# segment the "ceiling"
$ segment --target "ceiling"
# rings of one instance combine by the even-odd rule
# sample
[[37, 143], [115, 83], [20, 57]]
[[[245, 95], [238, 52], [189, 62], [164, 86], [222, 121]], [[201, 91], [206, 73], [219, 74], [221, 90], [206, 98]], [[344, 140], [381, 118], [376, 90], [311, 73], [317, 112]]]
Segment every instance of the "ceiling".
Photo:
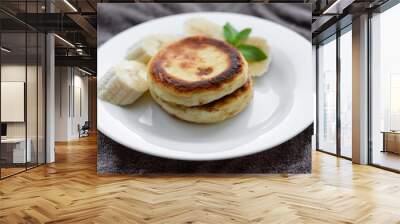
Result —
[[334, 1], [330, 0], [331, 1], [317, 1], [313, 9], [312, 32], [313, 44], [317, 44], [331, 36], [340, 30], [351, 24], [353, 19], [364, 13], [372, 12], [384, 4], [388, 2], [388, 0], [338, 0]]
[[96, 7], [97, 1], [93, 0], [48, 0], [46, 5], [46, 0], [0, 0], [0, 21], [2, 33], [2, 45], [13, 51], [8, 53], [2, 52], [2, 55], [7, 54], [2, 58], [14, 61], [18, 61], [24, 60], [26, 54], [28, 59], [35, 57], [37, 49], [33, 44], [29, 43], [33, 35], [28, 34], [27, 38], [28, 44], [26, 53], [25, 46], [25, 31], [38, 33], [49, 32], [57, 34], [55, 41], [56, 65], [77, 66], [96, 74], [96, 47], [97, 43], [96, 36], [96, 29], [97, 25], [96, 14]]

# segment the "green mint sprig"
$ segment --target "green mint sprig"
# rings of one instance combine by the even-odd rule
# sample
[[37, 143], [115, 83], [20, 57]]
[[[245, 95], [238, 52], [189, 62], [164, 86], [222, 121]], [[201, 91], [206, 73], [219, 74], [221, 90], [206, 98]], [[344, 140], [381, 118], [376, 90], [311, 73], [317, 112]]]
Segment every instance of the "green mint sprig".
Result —
[[239, 50], [243, 55], [247, 61], [252, 62], [261, 61], [267, 59], [267, 55], [261, 49], [257, 47], [252, 45], [242, 44], [245, 40], [247, 40], [251, 32], [251, 28], [246, 28], [240, 31], [240, 32], [235, 29], [230, 23], [226, 23], [223, 28], [223, 32], [225, 40]]

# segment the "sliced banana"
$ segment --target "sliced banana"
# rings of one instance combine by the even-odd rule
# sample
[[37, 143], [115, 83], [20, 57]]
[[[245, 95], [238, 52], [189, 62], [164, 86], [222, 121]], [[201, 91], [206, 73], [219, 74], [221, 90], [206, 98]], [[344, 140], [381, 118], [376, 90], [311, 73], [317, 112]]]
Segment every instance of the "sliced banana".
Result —
[[156, 35], [152, 35], [144, 38], [136, 44], [129, 49], [125, 58], [129, 60], [135, 60], [141, 62], [145, 64], [163, 47], [179, 39], [179, 36], [175, 35], [163, 34], [158, 34]]
[[250, 62], [248, 63], [249, 67], [249, 75], [252, 77], [256, 77], [261, 76], [267, 73], [271, 60], [271, 56], [270, 47], [265, 39], [260, 37], [249, 37], [245, 42], [245, 44], [253, 45], [259, 48], [265, 52], [268, 58], [262, 61], [254, 62]]
[[99, 80], [98, 85], [98, 95], [100, 99], [104, 100], [117, 105], [127, 105], [132, 103], [140, 97], [144, 92], [148, 90], [148, 87], [146, 79], [146, 65], [140, 62], [129, 60], [124, 60], [112, 68]]
[[192, 36], [197, 35], [201, 35], [205, 36], [219, 39], [223, 39], [223, 28], [217, 24], [214, 23], [206, 19], [200, 18], [191, 18], [184, 23], [184, 30], [187, 35]]

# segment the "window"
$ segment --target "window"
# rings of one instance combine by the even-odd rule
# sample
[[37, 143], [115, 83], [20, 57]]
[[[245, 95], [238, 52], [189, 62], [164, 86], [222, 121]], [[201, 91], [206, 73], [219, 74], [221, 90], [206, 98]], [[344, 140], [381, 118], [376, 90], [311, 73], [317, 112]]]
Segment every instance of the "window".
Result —
[[[0, 12], [0, 16], [8, 23], [0, 23], [0, 45], [1, 49], [0, 66], [0, 86], [2, 102], [0, 106], [2, 136], [0, 147], [0, 178], [4, 178], [37, 166], [41, 164], [45, 163], [45, 62], [46, 55], [45, 48], [45, 35], [34, 28], [30, 27], [6, 13]], [[21, 11], [19, 16], [23, 16], [25, 12], [30, 13], [35, 13], [40, 12], [43, 1], [25, 2], [10, 2], [1, 2], [0, 6], [11, 6], [17, 4]]]
[[318, 72], [318, 112], [318, 128], [317, 149], [340, 156], [347, 158], [352, 158], [352, 27], [351, 24], [343, 29], [337, 34], [341, 36], [333, 35], [319, 45], [317, 54]]
[[336, 153], [336, 40], [334, 36], [331, 40], [319, 46], [318, 51], [318, 103], [318, 142], [317, 149], [325, 151], [332, 153]]
[[400, 51], [400, 32], [398, 28], [398, 21], [400, 21], [400, 6], [399, 4], [381, 13], [374, 14], [371, 20], [371, 75], [370, 112], [369, 110], [371, 124], [370, 127], [370, 137], [372, 142], [370, 152], [370, 159], [373, 164], [396, 170], [400, 170], [400, 64], [398, 59], [398, 55]]
[[351, 26], [349, 26], [340, 37], [340, 145], [340, 154], [345, 157], [352, 158], [352, 37]]
[[390, 74], [390, 113], [389, 122], [390, 124], [390, 130], [400, 130], [400, 73], [394, 73]]

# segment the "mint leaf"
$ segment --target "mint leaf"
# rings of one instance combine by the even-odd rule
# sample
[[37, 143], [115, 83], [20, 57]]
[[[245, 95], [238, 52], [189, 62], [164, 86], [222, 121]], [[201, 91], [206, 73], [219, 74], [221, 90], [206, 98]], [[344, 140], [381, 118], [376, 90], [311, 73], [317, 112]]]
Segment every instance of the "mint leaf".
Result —
[[223, 32], [225, 40], [229, 43], [237, 48], [243, 55], [247, 61], [252, 62], [260, 61], [264, 60], [268, 57], [267, 56], [262, 50], [257, 47], [252, 45], [241, 44], [239, 43], [243, 42], [248, 39], [249, 36], [252, 30], [250, 28], [246, 28], [242, 30], [239, 32], [228, 22], [223, 26]]
[[238, 32], [230, 23], [226, 23], [223, 28], [224, 36], [227, 42], [233, 45], [235, 45], [235, 42], [236, 36]]
[[246, 40], [249, 36], [252, 30], [249, 28], [245, 28], [247, 29], [244, 29], [237, 34], [235, 39], [234, 41], [234, 45], [237, 45], [242, 42]]
[[237, 46], [237, 48], [243, 55], [247, 61], [252, 62], [261, 61], [267, 59], [267, 55], [260, 49], [255, 46], [242, 44], [242, 45]]

